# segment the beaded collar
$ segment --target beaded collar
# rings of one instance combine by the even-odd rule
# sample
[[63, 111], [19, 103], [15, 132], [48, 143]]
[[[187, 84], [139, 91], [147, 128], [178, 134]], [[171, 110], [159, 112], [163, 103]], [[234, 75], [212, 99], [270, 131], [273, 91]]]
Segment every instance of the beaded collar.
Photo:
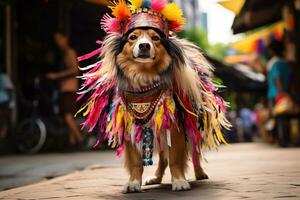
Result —
[[142, 120], [147, 122], [151, 117], [155, 108], [156, 107], [164, 92], [164, 87], [160, 83], [156, 83], [156, 84], [142, 88], [138, 90], [129, 89], [128, 91], [121, 91], [120, 94], [123, 103], [126, 107], [127, 111], [137, 120]]

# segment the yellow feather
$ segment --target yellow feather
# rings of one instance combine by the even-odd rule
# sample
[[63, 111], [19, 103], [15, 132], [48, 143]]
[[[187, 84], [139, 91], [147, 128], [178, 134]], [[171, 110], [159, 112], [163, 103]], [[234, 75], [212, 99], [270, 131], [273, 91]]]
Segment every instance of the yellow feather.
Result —
[[112, 128], [113, 124], [113, 120], [111, 120], [108, 124], [106, 128], [106, 132], [110, 132]]
[[84, 110], [86, 109], [86, 110], [83, 114], [83, 116], [85, 116], [89, 113], [91, 109], [94, 104], [95, 100], [95, 98], [91, 100], [80, 108], [76, 113], [74, 116], [75, 117]]
[[173, 3], [168, 3], [166, 7], [162, 10], [162, 13], [166, 19], [167, 18], [169, 21], [173, 21], [182, 22], [183, 17], [181, 16], [183, 16], [183, 12], [182, 11], [179, 7], [175, 2], [171, 2]]
[[224, 138], [222, 133], [221, 132], [220, 128], [216, 126], [215, 125], [214, 129], [216, 133], [217, 137], [217, 138], [219, 141], [225, 143], [223, 144], [228, 144]]
[[142, 5], [142, 0], [129, 0], [130, 4], [130, 6], [129, 6], [132, 11], [135, 11], [139, 9]]
[[204, 111], [203, 116], [204, 126], [204, 130], [206, 133], [208, 137], [208, 146], [211, 148], [215, 149], [217, 146], [215, 142], [215, 140], [212, 133], [210, 131], [208, 125], [208, 121], [210, 120], [207, 112]]
[[175, 104], [173, 100], [169, 97], [167, 99], [167, 107], [169, 111], [171, 111], [172, 114], [174, 114], [175, 110]]
[[88, 106], [86, 110], [83, 114], [83, 116], [87, 116], [94, 104], [94, 101], [93, 101], [89, 103]]
[[158, 132], [160, 129], [162, 125], [163, 114], [164, 110], [163, 105], [161, 105], [155, 114], [154, 121], [155, 119], [155, 132]]
[[124, 116], [124, 107], [123, 106], [119, 106], [119, 107], [116, 119], [116, 127], [119, 128], [122, 121], [122, 119]]
[[131, 127], [132, 129], [133, 120], [130, 114], [131, 113], [125, 112], [124, 118], [125, 130], [127, 130], [127, 133], [130, 133]]
[[80, 113], [87, 107], [88, 107], [89, 103], [88, 103], [84, 105], [76, 112], [77, 113], [73, 116], [75, 117]]

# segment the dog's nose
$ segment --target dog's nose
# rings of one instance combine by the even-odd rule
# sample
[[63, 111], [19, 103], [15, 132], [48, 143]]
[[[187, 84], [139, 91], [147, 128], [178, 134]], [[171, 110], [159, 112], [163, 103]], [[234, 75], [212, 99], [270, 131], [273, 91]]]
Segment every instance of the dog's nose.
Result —
[[139, 49], [143, 51], [149, 51], [151, 47], [149, 43], [140, 43], [139, 45]]

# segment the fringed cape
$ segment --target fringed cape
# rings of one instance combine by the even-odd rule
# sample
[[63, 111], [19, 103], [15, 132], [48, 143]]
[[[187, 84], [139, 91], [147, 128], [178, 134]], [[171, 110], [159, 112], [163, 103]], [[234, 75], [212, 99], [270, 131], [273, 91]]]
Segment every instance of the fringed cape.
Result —
[[[118, 79], [114, 64], [109, 62], [114, 62], [107, 58], [112, 53], [104, 42], [103, 47], [85, 56], [79, 57], [79, 61], [86, 59], [99, 54], [103, 48], [106, 50], [101, 53], [101, 60], [94, 64], [84, 68], [79, 68], [85, 72], [81, 77], [84, 82], [78, 93], [79, 95], [78, 100], [87, 95], [87, 103], [81, 107], [77, 113], [82, 113], [86, 118], [82, 125], [82, 128], [87, 127], [89, 132], [93, 131], [97, 125], [98, 130], [97, 145], [102, 137], [108, 141], [112, 148], [117, 148], [117, 156], [121, 154], [124, 148], [124, 140], [131, 141], [142, 153], [142, 146], [143, 128], [145, 124], [153, 130], [158, 150], [160, 150], [160, 134], [166, 134], [167, 144], [172, 148], [170, 136], [172, 134], [171, 129], [174, 124], [184, 131], [188, 140], [193, 147], [193, 160], [196, 165], [201, 154], [201, 149], [206, 148], [212, 149], [217, 147], [221, 143], [226, 143], [221, 131], [222, 128], [229, 129], [231, 125], [226, 119], [225, 114], [227, 105], [217, 93], [217, 89], [222, 86], [217, 85], [212, 82], [211, 73], [212, 68], [203, 57], [196, 46], [184, 40], [175, 38], [171, 38], [183, 50], [186, 62], [181, 70], [172, 72], [174, 76], [173, 81], [174, 87], [170, 89], [166, 88], [162, 90], [161, 95], [157, 101], [151, 113], [145, 123], [141, 121], [130, 111], [126, 102], [122, 97], [122, 92], [118, 90]], [[140, 110], [145, 108], [143, 106], [138, 105]]]

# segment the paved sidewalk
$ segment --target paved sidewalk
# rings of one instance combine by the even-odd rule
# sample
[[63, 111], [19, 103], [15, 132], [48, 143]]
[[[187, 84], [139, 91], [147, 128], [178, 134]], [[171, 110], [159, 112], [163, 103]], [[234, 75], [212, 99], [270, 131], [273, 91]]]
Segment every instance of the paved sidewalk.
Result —
[[[6, 191], [0, 192], [0, 199], [75, 199], [81, 200], [100, 199], [126, 199], [130, 200], [141, 199], [151, 200], [160, 199], [195, 199], [199, 200], [224, 199], [262, 199], [266, 200], [271, 199], [300, 199], [300, 148], [292, 148], [282, 149], [264, 144], [255, 143], [251, 144], [239, 144], [222, 147], [219, 152], [213, 152], [207, 153], [207, 157], [208, 163], [204, 166], [210, 178], [209, 180], [199, 181], [193, 181], [192, 169], [188, 171], [188, 177], [192, 186], [192, 190], [184, 192], [171, 192], [170, 175], [168, 171], [161, 185], [147, 186], [143, 186], [143, 192], [135, 194], [121, 194], [122, 185], [126, 182], [127, 176], [125, 170], [119, 167], [106, 167], [96, 166], [61, 177], [35, 184]], [[146, 167], [144, 176], [151, 175], [154, 171], [154, 167]]]
[[88, 166], [97, 164], [101, 164], [101, 166], [110, 166], [114, 165], [119, 166], [120, 164], [120, 159], [114, 157], [114, 151], [98, 151], [92, 150], [85, 152], [59, 153], [46, 153], [36, 154], [32, 155], [28, 154], [8, 155], [0, 157], [0, 191], [13, 188], [31, 184], [34, 183], [68, 174], [77, 170], [82, 170]]

